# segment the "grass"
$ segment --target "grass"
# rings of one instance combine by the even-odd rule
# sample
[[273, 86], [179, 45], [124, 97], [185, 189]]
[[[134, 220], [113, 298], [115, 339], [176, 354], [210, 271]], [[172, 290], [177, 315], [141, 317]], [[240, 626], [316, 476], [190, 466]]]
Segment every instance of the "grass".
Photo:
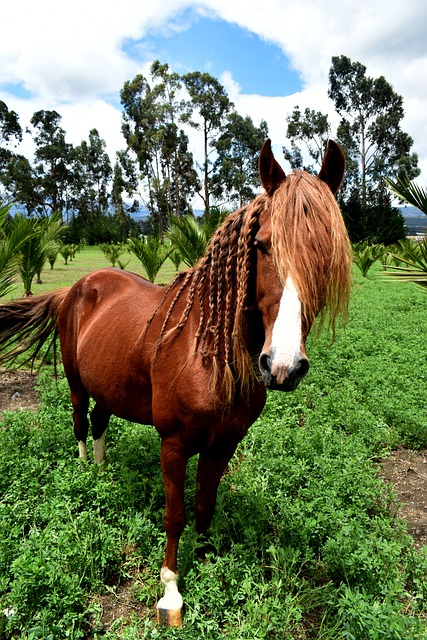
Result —
[[[312, 367], [304, 383], [292, 394], [269, 393], [266, 409], [240, 445], [220, 486], [211, 539], [219, 552], [213, 562], [201, 566], [195, 559], [192, 520], [196, 461], [190, 461], [186, 494], [189, 519], [180, 547], [180, 586], [185, 602], [184, 628], [180, 631], [158, 628], [154, 620], [155, 603], [161, 592], [158, 575], [164, 552], [163, 514], [164, 499], [159, 460], [159, 440], [154, 429], [113, 418], [106, 438], [110, 465], [100, 468], [78, 461], [66, 381], [61, 377], [56, 385], [48, 368], [40, 377], [41, 409], [37, 412], [5, 412], [0, 430], [0, 610], [9, 613], [0, 618], [0, 638], [86, 638], [116, 640], [120, 638], [246, 639], [416, 639], [427, 638], [427, 548], [417, 550], [402, 521], [396, 518], [392, 491], [379, 478], [377, 460], [399, 445], [415, 448], [427, 446], [427, 397], [426, 370], [427, 298], [416, 286], [382, 281], [376, 264], [365, 279], [356, 271], [347, 329], [339, 329], [334, 345], [324, 333], [310, 335], [307, 348]], [[132, 575], [134, 598], [144, 613], [117, 620], [107, 630], [101, 624], [102, 593], [113, 594]], [[100, 253], [87, 249], [76, 258], [73, 279], [86, 260], [91, 269], [99, 266]], [[52, 278], [49, 288], [63, 286]]]
[[[42, 284], [37, 284], [34, 280], [32, 288], [33, 294], [43, 293], [72, 284], [89, 272], [102, 268], [111, 266], [111, 264], [98, 246], [84, 246], [83, 250], [76, 254], [75, 258], [66, 265], [63, 259], [59, 254], [53, 270], [47, 264], [42, 273]], [[169, 283], [176, 273], [172, 261], [168, 259], [160, 270], [155, 282], [159, 284], [164, 284]], [[139, 261], [132, 253], [122, 255], [123, 262], [127, 263], [126, 269], [147, 277], [144, 269]], [[12, 292], [8, 295], [8, 299], [19, 297], [23, 295], [24, 289], [22, 285], [18, 283]]]

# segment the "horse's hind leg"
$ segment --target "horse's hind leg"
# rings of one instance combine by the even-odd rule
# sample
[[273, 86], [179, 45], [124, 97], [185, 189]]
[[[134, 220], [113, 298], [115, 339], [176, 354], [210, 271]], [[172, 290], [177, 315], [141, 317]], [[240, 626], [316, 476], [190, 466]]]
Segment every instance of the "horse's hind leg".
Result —
[[87, 459], [87, 452], [86, 443], [89, 426], [88, 414], [89, 402], [89, 395], [81, 384], [76, 384], [70, 383], [71, 400], [73, 408], [73, 413], [74, 433], [78, 442], [79, 452], [79, 457], [85, 460]]
[[93, 442], [94, 461], [96, 465], [106, 460], [105, 449], [105, 434], [111, 414], [97, 404], [96, 403], [90, 415], [91, 419]]

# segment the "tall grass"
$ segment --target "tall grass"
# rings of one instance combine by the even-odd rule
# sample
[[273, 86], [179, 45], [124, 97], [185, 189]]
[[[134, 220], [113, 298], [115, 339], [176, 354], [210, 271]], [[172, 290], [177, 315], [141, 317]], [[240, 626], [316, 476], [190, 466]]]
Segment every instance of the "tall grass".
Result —
[[[338, 330], [334, 345], [323, 332], [309, 336], [308, 351], [312, 366], [306, 379], [294, 394], [269, 393], [266, 409], [240, 445], [220, 486], [211, 539], [219, 553], [209, 564], [201, 565], [195, 559], [196, 540], [192, 524], [196, 460], [190, 460], [186, 496], [189, 523], [184, 532], [179, 554], [180, 583], [185, 603], [184, 626], [180, 631], [156, 627], [154, 607], [161, 590], [158, 577], [164, 549], [163, 517], [164, 499], [159, 461], [159, 440], [154, 429], [113, 418], [107, 437], [109, 465], [100, 469], [77, 459], [66, 380], [55, 383], [48, 369], [40, 378], [41, 410], [5, 413], [0, 428], [0, 598], [0, 638], [120, 638], [251, 639], [258, 638], [309, 639], [414, 639], [427, 636], [427, 552], [416, 549], [401, 520], [397, 519], [392, 491], [380, 480], [378, 460], [399, 444], [414, 448], [427, 446], [426, 296], [413, 285], [382, 281], [376, 264], [365, 279], [356, 272], [348, 325]], [[134, 600], [144, 607], [142, 616], [128, 615], [105, 629], [101, 622], [102, 593], [113, 593], [132, 575]]]

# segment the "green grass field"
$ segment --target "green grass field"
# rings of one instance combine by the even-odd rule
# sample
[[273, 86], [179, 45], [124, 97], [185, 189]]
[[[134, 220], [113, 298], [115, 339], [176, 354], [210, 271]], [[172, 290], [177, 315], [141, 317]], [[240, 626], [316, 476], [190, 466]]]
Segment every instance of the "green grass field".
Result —
[[[396, 512], [392, 490], [379, 477], [378, 461], [397, 446], [427, 447], [427, 295], [416, 286], [382, 281], [379, 264], [374, 266], [365, 280], [356, 272], [347, 327], [339, 328], [334, 345], [323, 332], [309, 336], [307, 350], [312, 369], [293, 394], [269, 393], [266, 409], [240, 445], [221, 484], [211, 537], [219, 553], [208, 565], [198, 564], [194, 552], [196, 542], [192, 524], [196, 460], [190, 461], [186, 491], [188, 522], [180, 547], [180, 586], [185, 602], [184, 625], [181, 630], [162, 629], [155, 624], [155, 604], [161, 593], [159, 573], [164, 551], [163, 515], [164, 497], [159, 461], [159, 440], [154, 429], [112, 418], [107, 437], [108, 466], [98, 468], [77, 459], [67, 383], [61, 376], [56, 384], [48, 367], [40, 376], [40, 411], [6, 412], [0, 430], [0, 638], [86, 638], [115, 640], [144, 638], [221, 639], [319, 639], [394, 640], [427, 638], [427, 548], [417, 549]], [[97, 250], [87, 248], [68, 266], [43, 275], [44, 285], [34, 285], [35, 292], [69, 284], [85, 272], [109, 263]], [[106, 602], [120, 604], [124, 587], [131, 599], [118, 620], [105, 624]]]
[[[53, 270], [52, 271], [47, 263], [42, 273], [42, 284], [37, 284], [35, 278], [32, 287], [32, 291], [33, 295], [73, 284], [85, 274], [97, 269], [111, 266], [110, 262], [104, 255], [98, 246], [84, 246], [83, 250], [76, 254], [76, 257], [66, 265], [63, 258], [59, 254]], [[164, 264], [159, 273], [156, 279], [156, 283], [163, 284], [169, 283], [173, 278], [175, 274], [175, 269], [169, 258]], [[124, 253], [122, 259], [126, 265], [126, 269], [147, 277], [141, 264], [133, 254]], [[22, 296], [24, 292], [23, 286], [18, 283], [16, 287], [7, 298], [9, 299]], [[184, 268], [183, 264], [180, 268]]]

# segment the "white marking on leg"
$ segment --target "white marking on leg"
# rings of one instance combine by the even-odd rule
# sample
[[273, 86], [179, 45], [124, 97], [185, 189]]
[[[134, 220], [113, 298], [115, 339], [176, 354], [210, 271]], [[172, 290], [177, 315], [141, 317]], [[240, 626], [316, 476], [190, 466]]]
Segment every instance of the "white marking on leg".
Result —
[[93, 440], [93, 444], [94, 464], [100, 464], [106, 460], [105, 451], [105, 431], [99, 438]]
[[288, 275], [282, 294], [278, 314], [273, 327], [271, 347], [272, 359], [271, 373], [276, 377], [278, 383], [281, 384], [285, 379], [288, 371], [301, 356], [300, 352], [301, 344], [302, 327], [301, 320], [301, 303], [299, 299], [298, 294], [292, 279]]
[[162, 609], [170, 611], [176, 611], [181, 610], [183, 603], [182, 597], [178, 590], [178, 574], [170, 570], [166, 567], [161, 568], [161, 580], [165, 587], [165, 594], [159, 601], [157, 605], [157, 609]]
[[79, 441], [78, 444], [79, 454], [79, 458], [84, 459], [82, 460], [87, 460], [87, 450], [86, 443], [83, 441]]

